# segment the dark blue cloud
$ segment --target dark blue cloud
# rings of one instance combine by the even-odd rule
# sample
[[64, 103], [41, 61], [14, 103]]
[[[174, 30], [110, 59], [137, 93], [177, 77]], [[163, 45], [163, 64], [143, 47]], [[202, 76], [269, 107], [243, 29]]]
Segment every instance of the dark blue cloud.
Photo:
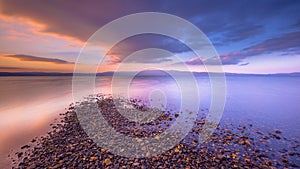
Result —
[[272, 38], [243, 49], [239, 51], [231, 52], [223, 54], [220, 56], [223, 63], [224, 64], [240, 64], [245, 58], [258, 55], [265, 54], [275, 53], [276, 52], [281, 53], [281, 55], [294, 54], [300, 54], [300, 31], [296, 32], [294, 32], [285, 34], [278, 37]]
[[[296, 54], [300, 54], [300, 31], [296, 32], [294, 32], [285, 34], [278, 37], [268, 39], [264, 41], [243, 49], [237, 51], [221, 54], [220, 57], [223, 65], [232, 65], [236, 64], [240, 66], [245, 66], [251, 63], [244, 63], [244, 59], [249, 57], [254, 56], [265, 54], [268, 54], [278, 52], [276, 53], [282, 55]], [[191, 65], [201, 65], [202, 63], [200, 57], [196, 57], [186, 61], [186, 64]]]

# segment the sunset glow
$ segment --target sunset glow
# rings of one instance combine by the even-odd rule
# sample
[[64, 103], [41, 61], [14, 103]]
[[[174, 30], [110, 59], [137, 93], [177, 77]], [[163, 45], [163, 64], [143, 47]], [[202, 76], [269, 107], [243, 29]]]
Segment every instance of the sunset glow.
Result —
[[[47, 6], [41, 2], [34, 5], [39, 6], [39, 10], [34, 10], [30, 3], [27, 4], [17, 5], [11, 1], [2, 1], [1, 5], [0, 20], [0, 43], [1, 47], [0, 54], [0, 72], [73, 72], [74, 65], [82, 47], [90, 36], [98, 29], [106, 23], [118, 18], [115, 16], [122, 16], [139, 11], [140, 8], [143, 9], [148, 5], [140, 4], [126, 12], [118, 11], [114, 14], [108, 13], [105, 15], [101, 15], [101, 11], [107, 11], [102, 7], [110, 4], [102, 2], [96, 5], [90, 6], [82, 6], [78, 4], [74, 4], [72, 10], [77, 11], [83, 10], [87, 8], [92, 8], [99, 7], [99, 12], [83, 15], [79, 17], [67, 15], [65, 11], [69, 10], [67, 6], [63, 4], [56, 10], [44, 10], [54, 8], [54, 6]], [[297, 5], [290, 5], [286, 4], [286, 8], [281, 9], [281, 15], [267, 16], [265, 22], [255, 22], [260, 16], [255, 15], [243, 16], [244, 18], [240, 18], [234, 14], [236, 11], [230, 11], [230, 9], [218, 10], [219, 15], [229, 16], [233, 18], [231, 22], [225, 24], [224, 29], [222, 29], [221, 21], [211, 23], [207, 21], [215, 17], [209, 12], [193, 13], [181, 16], [197, 26], [207, 34], [212, 43], [216, 48], [222, 60], [224, 69], [228, 72], [241, 73], [258, 73], [258, 74], [299, 72], [300, 68], [299, 41], [300, 37], [299, 26], [299, 19], [295, 12], [297, 9]], [[108, 62], [99, 65], [98, 72], [114, 71], [122, 59], [127, 55], [143, 47], [145, 48], [155, 46], [169, 50], [175, 54], [180, 55], [182, 59], [188, 62], [196, 58], [186, 50], [176, 51], [179, 47], [177, 42], [164, 38], [151, 37], [143, 37], [143, 41], [138, 37], [133, 37], [126, 40], [119, 44], [111, 50], [106, 49], [108, 53], [107, 58]], [[49, 62], [17, 59], [4, 57], [4, 55], [22, 55], [35, 56], [36, 58], [59, 59], [66, 62], [59, 64]], [[156, 63], [156, 67], [163, 67], [167, 69], [182, 70], [180, 67], [174, 65], [173, 63], [161, 61]], [[189, 64], [190, 68], [198, 73], [206, 70], [202, 66]], [[135, 66], [131, 63], [128, 67], [128, 71], [133, 70]], [[114, 9], [120, 9], [119, 5], [111, 4]], [[167, 12], [167, 9], [163, 9], [159, 12]], [[179, 11], [170, 11], [176, 15]], [[239, 28], [241, 23], [246, 27]], [[202, 22], [206, 16], [207, 22]], [[243, 23], [246, 17], [249, 21]], [[94, 17], [98, 17], [98, 20], [93, 20]], [[265, 11], [258, 11], [263, 14]], [[212, 11], [217, 10], [212, 7]], [[99, 47], [105, 48], [105, 45]]]

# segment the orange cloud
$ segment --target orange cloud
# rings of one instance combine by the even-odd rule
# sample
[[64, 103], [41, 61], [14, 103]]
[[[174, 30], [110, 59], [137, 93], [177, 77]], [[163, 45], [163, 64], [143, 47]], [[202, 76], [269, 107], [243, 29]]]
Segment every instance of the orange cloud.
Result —
[[[0, 55], [0, 72], [55, 72], [70, 73], [74, 71], [74, 69], [75, 63], [66, 61], [61, 59], [51, 58], [40, 57], [27, 55], [11, 55], [5, 54], [7, 55]], [[112, 71], [116, 70], [117, 66], [118, 65], [105, 65], [107, 64], [100, 65], [78, 64], [79, 69], [81, 73], [94, 73], [90, 71], [93, 70], [97, 70], [97, 72], [103, 72]]]
[[15, 38], [26, 37], [30, 36], [29, 38], [33, 37], [29, 35], [25, 33], [24, 34], [25, 31], [29, 32], [33, 34], [40, 35], [45, 35], [52, 36], [52, 37], [64, 39], [64, 40], [69, 41], [75, 42], [81, 45], [84, 43], [78, 38], [61, 34], [52, 32], [46, 31], [48, 29], [48, 25], [46, 23], [42, 23], [34, 20], [28, 17], [22, 16], [14, 16], [4, 15], [0, 13], [0, 20], [1, 20], [10, 24], [11, 25], [18, 25], [24, 27], [22, 28], [26, 28], [26, 30], [22, 30], [23, 32], [21, 32], [15, 31], [11, 28], [8, 27], [9, 38]]
[[73, 70], [74, 65], [73, 63], [58, 59], [46, 58], [24, 55], [2, 55], [0, 58], [0, 71], [3, 72], [72, 72]]
[[14, 54], [16, 55], [3, 55], [3, 57], [7, 57], [20, 60], [20, 61], [24, 61], [41, 62], [47, 62], [57, 64], [72, 64], [74, 63], [70, 62], [60, 59], [52, 58], [47, 58], [34, 56], [28, 55], [18, 54]]

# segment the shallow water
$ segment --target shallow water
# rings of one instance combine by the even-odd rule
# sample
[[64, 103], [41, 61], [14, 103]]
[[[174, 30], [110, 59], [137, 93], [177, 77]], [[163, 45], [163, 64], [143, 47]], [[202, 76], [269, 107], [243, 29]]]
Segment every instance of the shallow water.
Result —
[[[23, 145], [30, 141], [34, 137], [43, 134], [49, 129], [49, 125], [58, 114], [64, 112], [72, 101], [72, 77], [0, 77], [0, 130], [1, 128], [0, 137], [0, 168], [5, 168], [9, 162], [5, 159], [10, 151]], [[243, 122], [252, 123], [264, 131], [272, 131], [279, 128], [287, 138], [291, 139], [300, 140], [300, 92], [299, 88], [300, 84], [300, 77], [264, 76], [227, 76], [226, 83], [227, 88], [226, 103], [221, 123], [225, 121], [229, 121], [234, 124]], [[131, 82], [128, 89], [124, 88], [124, 84], [120, 83], [115, 84], [114, 92], [121, 94], [128, 90], [131, 97], [137, 97], [147, 102], [154, 104], [153, 100], [158, 99], [161, 103], [165, 103], [166, 107], [177, 110], [181, 104], [181, 95], [190, 90], [194, 91], [195, 89], [190, 87], [190, 81], [185, 81], [183, 76], [184, 86], [179, 87], [174, 79], [166, 77], [136, 77]], [[199, 90], [200, 102], [200, 109], [208, 109], [211, 101], [211, 90], [209, 78], [205, 76], [201, 76], [196, 78]], [[106, 93], [107, 94], [111, 92], [111, 77], [96, 77], [96, 92]], [[195, 105], [196, 98], [191, 97], [186, 104]], [[87, 90], [83, 84], [81, 92]], [[83, 76], [82, 82], [86, 81]]]

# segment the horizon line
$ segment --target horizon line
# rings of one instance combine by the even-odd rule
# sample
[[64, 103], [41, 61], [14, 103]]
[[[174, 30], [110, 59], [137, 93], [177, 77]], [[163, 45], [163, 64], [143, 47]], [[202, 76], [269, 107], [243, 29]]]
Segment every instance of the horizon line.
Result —
[[[0, 72], [0, 76], [73, 76], [74, 74], [73, 72]], [[130, 73], [133, 71], [129, 71], [117, 72], [110, 71], [106, 72], [88, 73], [75, 73], [76, 76], [77, 75], [82, 76], [95, 75], [96, 73], [96, 76], [111, 76], [115, 75], [124, 76], [127, 74], [125, 73]], [[300, 76], [300, 72], [282, 73], [241, 73], [223, 72], [209, 72], [212, 73], [223, 73], [226, 75], [288, 75], [299, 74]], [[147, 74], [143, 76], [164, 76], [166, 75], [152, 74]], [[190, 73], [197, 74], [208, 74], [208, 72], [192, 72]], [[187, 73], [187, 71], [183, 71], [171, 70], [169, 71], [174, 71], [180, 73]], [[152, 71], [160, 71], [158, 70], [149, 70], [149, 72]]]

